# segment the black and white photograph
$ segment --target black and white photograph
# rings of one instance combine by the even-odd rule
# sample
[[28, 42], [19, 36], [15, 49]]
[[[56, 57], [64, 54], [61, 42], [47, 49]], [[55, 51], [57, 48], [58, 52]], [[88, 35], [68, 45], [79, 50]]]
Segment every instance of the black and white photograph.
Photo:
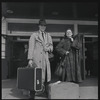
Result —
[[98, 99], [98, 2], [57, 2], [16, 2], [1, 2], [1, 99]]

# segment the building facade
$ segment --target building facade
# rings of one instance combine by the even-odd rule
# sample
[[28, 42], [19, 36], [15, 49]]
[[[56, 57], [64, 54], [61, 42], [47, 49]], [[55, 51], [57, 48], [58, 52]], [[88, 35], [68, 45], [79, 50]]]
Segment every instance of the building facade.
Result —
[[[86, 17], [80, 18], [82, 17], [78, 18], [78, 10], [75, 8], [78, 8], [77, 3], [71, 4], [72, 8], [72, 14], [73, 16], [70, 20], [69, 17], [65, 14], [59, 15], [59, 10], [58, 12], [54, 10], [54, 8], [52, 8], [52, 17], [48, 12], [49, 10], [46, 11], [45, 5], [47, 4], [45, 3], [38, 3], [40, 4], [38, 8], [39, 8], [39, 11], [37, 10], [39, 14], [39, 17], [37, 16], [33, 18], [30, 17], [26, 18], [25, 17], [25, 13], [23, 19], [21, 14], [19, 18], [19, 14], [18, 12], [18, 17], [8, 15], [3, 12], [5, 12], [4, 8], [6, 8], [5, 4], [7, 5], [5, 2], [2, 7], [2, 30], [2, 40], [1, 44], [2, 48], [1, 52], [2, 68], [2, 79], [5, 79], [12, 78], [17, 76], [17, 68], [20, 67], [21, 67], [20, 64], [22, 62], [20, 53], [23, 52], [23, 48], [24, 44], [28, 44], [28, 42], [29, 38], [33, 31], [39, 30], [38, 29], [38, 22], [40, 18], [45, 18], [47, 23], [47, 27], [46, 31], [50, 33], [53, 39], [54, 48], [54, 52], [53, 52], [56, 58], [56, 56], [55, 47], [60, 40], [64, 35], [67, 28], [71, 28], [75, 36], [78, 33], [82, 35], [82, 40], [81, 38], [82, 46], [82, 54], [83, 58], [81, 66], [82, 78], [85, 79], [86, 75], [86, 70], [88, 69], [90, 70], [92, 75], [97, 76], [98, 74], [98, 20], [90, 20], [89, 18], [85, 19], [82, 19]], [[51, 65], [52, 74], [54, 72], [56, 65], [57, 60], [55, 58]], [[59, 7], [55, 4], [55, 8], [57, 8]], [[20, 11], [20, 10], [21, 9], [16, 7], [14, 8], [19, 9], [18, 11]], [[25, 8], [23, 3], [23, 6], [21, 7]], [[67, 14], [67, 12], [68, 10], [65, 9]], [[64, 16], [64, 18], [61, 17]], [[29, 5], [28, 8], [30, 5], [29, 3]], [[13, 5], [14, 7], [14, 4]], [[63, 9], [63, 6], [62, 7]], [[31, 10], [31, 7], [30, 8]], [[62, 10], [61, 11], [62, 13]], [[69, 14], [70, 16], [70, 13]]]

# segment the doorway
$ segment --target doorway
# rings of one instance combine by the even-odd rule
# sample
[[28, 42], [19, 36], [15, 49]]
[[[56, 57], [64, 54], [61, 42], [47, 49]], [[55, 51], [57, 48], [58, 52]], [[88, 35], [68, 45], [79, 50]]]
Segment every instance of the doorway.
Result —
[[96, 37], [85, 37], [85, 66], [86, 72], [86, 76], [94, 76], [92, 77], [96, 76], [97, 78], [98, 74], [98, 38]]
[[[10, 58], [13, 58], [9, 61], [11, 62], [10, 66], [10, 70], [9, 74], [10, 72], [10, 77], [8, 78], [16, 78], [17, 76], [17, 70], [19, 67], [23, 67], [27, 66], [28, 61], [27, 60], [27, 52], [25, 52], [25, 45], [28, 45], [28, 43], [26, 42], [15, 41], [17, 42], [13, 42], [12, 53], [12, 57]], [[28, 48], [28, 47], [27, 46], [27, 48]]]

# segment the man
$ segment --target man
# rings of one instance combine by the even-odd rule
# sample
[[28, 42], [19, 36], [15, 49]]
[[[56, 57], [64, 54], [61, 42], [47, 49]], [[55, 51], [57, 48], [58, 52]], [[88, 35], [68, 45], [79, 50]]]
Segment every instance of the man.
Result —
[[27, 56], [28, 52], [28, 44], [25, 43], [23, 46], [23, 50], [22, 48], [20, 52], [20, 56], [21, 62], [20, 63], [20, 67], [26, 67], [28, 64]]
[[50, 82], [51, 78], [51, 73], [50, 64], [48, 56], [48, 52], [49, 53], [53, 51], [53, 46], [52, 39], [49, 33], [45, 32], [46, 26], [46, 21], [42, 19], [39, 21], [39, 31], [34, 32], [31, 36], [29, 40], [29, 44], [28, 57], [30, 67], [34, 67], [35, 64], [36, 66], [37, 67], [42, 68], [42, 83], [44, 86], [45, 81], [46, 83]]

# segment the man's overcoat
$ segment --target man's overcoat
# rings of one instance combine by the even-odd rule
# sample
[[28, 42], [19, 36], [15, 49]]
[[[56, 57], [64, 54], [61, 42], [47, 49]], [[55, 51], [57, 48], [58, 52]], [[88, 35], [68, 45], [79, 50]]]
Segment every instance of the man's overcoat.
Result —
[[29, 46], [28, 55], [28, 59], [32, 59], [33, 61], [33, 66], [35, 63], [37, 67], [42, 68], [42, 82], [46, 81], [45, 80], [45, 76], [47, 71], [47, 81], [48, 83], [51, 79], [51, 73], [50, 64], [48, 56], [48, 52], [45, 52], [43, 48], [44, 48], [45, 45], [52, 53], [53, 49], [53, 46], [52, 39], [50, 35], [50, 34], [45, 32], [45, 35], [44, 40], [41, 33], [39, 32], [41, 31], [37, 31], [35, 32], [31, 35], [31, 36], [29, 40]]

